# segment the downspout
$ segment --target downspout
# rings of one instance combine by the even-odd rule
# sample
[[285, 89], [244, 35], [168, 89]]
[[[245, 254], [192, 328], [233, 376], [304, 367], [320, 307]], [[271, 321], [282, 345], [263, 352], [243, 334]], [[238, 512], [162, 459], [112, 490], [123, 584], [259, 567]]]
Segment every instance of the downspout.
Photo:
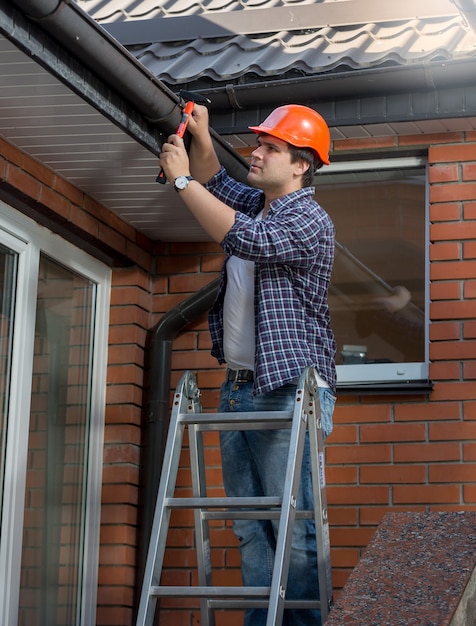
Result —
[[220, 278], [217, 278], [165, 314], [149, 333], [149, 378], [148, 382], [149, 392], [146, 407], [146, 425], [144, 435], [146, 445], [144, 469], [144, 487], [141, 537], [142, 542], [140, 546], [138, 575], [139, 587], [142, 580], [157, 494], [170, 415], [170, 389], [172, 342], [179, 332], [199, 316], [209, 311], [215, 300]]

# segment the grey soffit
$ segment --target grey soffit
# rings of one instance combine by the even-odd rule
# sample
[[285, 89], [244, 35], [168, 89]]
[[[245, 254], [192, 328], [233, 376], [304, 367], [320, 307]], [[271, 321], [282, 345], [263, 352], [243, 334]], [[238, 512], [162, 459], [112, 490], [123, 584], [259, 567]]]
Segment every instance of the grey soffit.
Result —
[[209, 239], [179, 200], [170, 185], [159, 185], [154, 181], [158, 171], [157, 158], [150, 150], [59, 80], [5, 38], [0, 37], [1, 88], [0, 93], [0, 135], [57, 174], [63, 177], [154, 241], [200, 241]]

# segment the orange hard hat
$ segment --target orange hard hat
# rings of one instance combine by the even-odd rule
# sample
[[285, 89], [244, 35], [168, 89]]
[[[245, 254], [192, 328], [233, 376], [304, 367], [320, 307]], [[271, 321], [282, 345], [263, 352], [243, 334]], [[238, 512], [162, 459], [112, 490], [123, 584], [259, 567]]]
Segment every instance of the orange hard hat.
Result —
[[330, 134], [328, 126], [320, 114], [308, 107], [301, 105], [284, 105], [273, 110], [267, 118], [258, 126], [252, 126], [248, 128], [258, 134], [263, 133], [280, 139], [296, 147], [303, 148], [309, 148], [315, 151], [320, 159], [325, 164], [329, 164]]

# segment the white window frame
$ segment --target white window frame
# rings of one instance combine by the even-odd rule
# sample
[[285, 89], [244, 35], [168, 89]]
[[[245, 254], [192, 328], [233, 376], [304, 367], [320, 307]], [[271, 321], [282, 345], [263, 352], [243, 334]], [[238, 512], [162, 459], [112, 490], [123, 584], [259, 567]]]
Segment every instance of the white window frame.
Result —
[[85, 520], [84, 555], [82, 574], [81, 626], [95, 624], [96, 616], [102, 471], [104, 431], [107, 357], [111, 274], [110, 268], [37, 223], [0, 201], [0, 243], [18, 254], [17, 286], [14, 310], [14, 325], [9, 406], [5, 424], [7, 429], [3, 501], [0, 542], [0, 619], [1, 626], [17, 626], [22, 549], [24, 507], [30, 410], [39, 262], [42, 253], [72, 271], [96, 284], [95, 313], [92, 366], [91, 413]]
[[417, 167], [424, 168], [425, 172], [425, 268], [425, 335], [424, 362], [399, 363], [359, 364], [337, 365], [337, 383], [339, 388], [352, 387], [353, 385], [391, 383], [397, 384], [412, 381], [427, 381], [429, 370], [429, 247], [429, 199], [428, 176], [428, 163], [426, 158], [419, 156], [383, 158], [331, 164], [316, 175], [317, 190], [320, 184], [332, 184], [333, 175], [345, 173], [359, 174], [370, 171], [377, 172], [384, 172], [389, 170], [410, 169]]

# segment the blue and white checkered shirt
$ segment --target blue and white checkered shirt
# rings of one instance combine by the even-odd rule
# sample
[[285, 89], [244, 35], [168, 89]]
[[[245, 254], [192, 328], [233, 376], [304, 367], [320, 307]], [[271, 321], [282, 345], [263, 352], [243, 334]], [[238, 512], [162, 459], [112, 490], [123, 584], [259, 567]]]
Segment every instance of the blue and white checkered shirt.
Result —
[[[306, 367], [313, 366], [334, 392], [336, 388], [335, 341], [331, 327], [327, 297], [334, 256], [335, 229], [331, 219], [313, 198], [314, 188], [308, 187], [293, 192], [272, 202], [265, 220], [254, 219], [264, 205], [264, 195], [262, 191], [237, 182], [222, 169], [205, 186], [211, 193], [236, 211], [235, 222], [221, 244], [226, 254], [255, 262], [255, 376], [253, 393], [260, 394], [268, 392], [298, 377]], [[209, 324], [213, 345], [211, 354], [224, 364], [223, 337], [223, 303], [226, 284], [225, 262], [217, 298], [209, 314]]]

